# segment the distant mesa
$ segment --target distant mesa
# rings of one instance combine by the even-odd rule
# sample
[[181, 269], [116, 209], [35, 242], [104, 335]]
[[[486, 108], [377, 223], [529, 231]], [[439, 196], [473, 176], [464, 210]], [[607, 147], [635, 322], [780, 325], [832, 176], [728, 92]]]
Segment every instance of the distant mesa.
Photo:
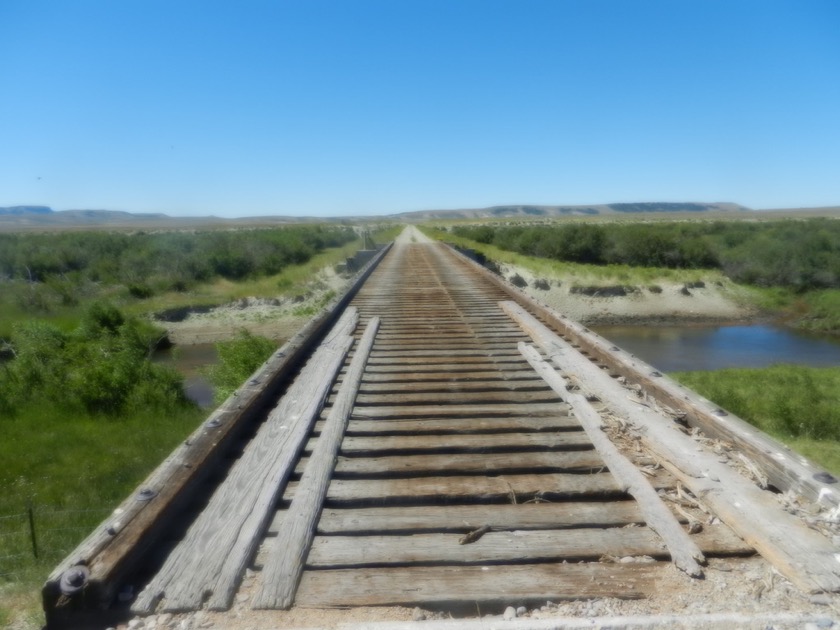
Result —
[[[197, 229], [206, 227], [261, 226], [287, 225], [297, 223], [333, 222], [346, 224], [369, 221], [394, 221], [417, 222], [435, 220], [517, 219], [522, 220], [561, 217], [582, 217], [594, 215], [614, 215], [678, 214], [687, 213], [696, 214], [744, 213], [752, 210], [736, 203], [720, 202], [637, 202], [584, 205], [543, 205], [527, 204], [505, 205], [468, 209], [433, 209], [398, 213], [381, 216], [308, 217], [304, 216], [254, 216], [229, 219], [210, 216], [198, 217], [180, 217], [157, 213], [131, 213], [122, 211], [85, 209], [55, 211], [48, 206], [28, 205], [0, 207], [0, 229], [5, 231], [74, 227], [140, 229]], [[795, 212], [818, 211], [840, 213], [840, 207], [790, 210]]]
[[29, 214], [43, 215], [55, 212], [50, 207], [33, 205], [20, 205], [22, 206], [0, 207], [0, 216], [19, 216]]
[[390, 217], [415, 220], [446, 219], [470, 219], [520, 217], [547, 217], [605, 215], [620, 213], [738, 212], [751, 210], [738, 204], [720, 202], [710, 203], [688, 202], [646, 202], [642, 203], [624, 203], [564, 206], [560, 205], [508, 205], [485, 208], [456, 210], [429, 210], [401, 213]]

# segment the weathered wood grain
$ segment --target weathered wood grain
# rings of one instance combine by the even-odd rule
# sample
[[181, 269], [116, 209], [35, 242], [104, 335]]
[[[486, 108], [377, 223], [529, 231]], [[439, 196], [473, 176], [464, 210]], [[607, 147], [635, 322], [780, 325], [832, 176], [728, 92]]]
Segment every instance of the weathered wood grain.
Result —
[[372, 318], [357, 346], [346, 377], [328, 416], [326, 428], [321, 435], [296, 490], [294, 499], [287, 511], [283, 526], [273, 546], [274, 551], [264, 560], [261, 586], [255, 594], [252, 604], [253, 608], [288, 608], [292, 604], [304, 562], [308, 554], [339, 448], [360, 383], [362, 374], [379, 326], [379, 318]]
[[346, 436], [340, 449], [343, 455], [364, 456], [373, 456], [390, 452], [409, 453], [435, 452], [440, 453], [465, 452], [489, 452], [537, 450], [584, 450], [592, 448], [590, 440], [582, 431], [568, 431], [564, 432], [479, 434], [413, 435], [363, 437]]
[[800, 589], [811, 592], [821, 591], [840, 592], [840, 564], [835, 547], [825, 538], [794, 516], [784, 511], [772, 493], [761, 489], [721, 461], [718, 455], [705, 450], [696, 442], [674, 427], [674, 422], [646, 405], [639, 404], [629, 398], [629, 391], [590, 361], [584, 358], [565, 341], [515, 304], [505, 306], [528, 332], [554, 363], [586, 391], [594, 392], [615, 413], [628, 420], [644, 432], [646, 445], [679, 477], [681, 481], [726, 523]]
[[438, 451], [428, 455], [409, 455], [366, 457], [339, 457], [335, 470], [336, 475], [342, 478], [370, 476], [395, 476], [445, 474], [511, 474], [529, 472], [599, 472], [606, 469], [606, 465], [601, 457], [593, 451], [549, 452], [525, 452], [520, 451], [501, 453], [442, 453]]
[[382, 370], [375, 372], [368, 370], [363, 379], [363, 384], [374, 384], [419, 383], [462, 382], [481, 381], [493, 379], [511, 383], [518, 381], [528, 381], [534, 378], [529, 367], [521, 363], [511, 364], [516, 368], [502, 370], [499, 365], [494, 365], [492, 370], [465, 370], [454, 373], [450, 371], [441, 371], [440, 367], [421, 372], [389, 370]]
[[425, 356], [411, 357], [409, 361], [408, 357], [378, 357], [372, 356], [369, 361], [371, 366], [404, 366], [409, 365], [413, 368], [424, 365], [440, 369], [439, 365], [454, 365], [476, 369], [484, 369], [497, 363], [509, 362], [519, 357], [515, 351], [508, 354], [501, 354], [497, 355], [489, 352], [482, 354], [438, 357], [432, 356]]
[[523, 362], [513, 362], [509, 361], [499, 362], [487, 362], [479, 364], [465, 363], [459, 364], [441, 361], [437, 363], [425, 364], [403, 363], [392, 363], [377, 365], [368, 365], [366, 380], [370, 374], [381, 374], [385, 375], [404, 374], [417, 375], [423, 373], [445, 373], [451, 375], [458, 372], [468, 372], [472, 373], [492, 371], [497, 372], [514, 372], [526, 370], [530, 373], [530, 368]]
[[472, 433], [534, 432], [580, 430], [580, 425], [576, 419], [566, 414], [559, 413], [553, 417], [506, 417], [484, 418], [461, 417], [455, 418], [353, 420], [348, 427], [348, 435], [394, 435], [408, 433], [436, 433], [441, 434]]
[[83, 541], [59, 563], [46, 580], [42, 592], [45, 611], [48, 623], [60, 623], [73, 607], [56, 605], [61, 599], [60, 583], [63, 573], [77, 565], [84, 565], [91, 571], [85, 593], [87, 606], [106, 606], [115, 595], [118, 587], [144, 561], [149, 552], [167, 532], [183, 510], [195, 490], [223, 457], [227, 449], [255, 420], [263, 407], [275, 398], [277, 393], [310, 350], [313, 343], [328, 329], [391, 248], [388, 244], [354, 278], [347, 290], [329, 303], [255, 371], [239, 389], [215, 411], [138, 486], [137, 490], [151, 490], [155, 497], [149, 501], [138, 501], [134, 492]]
[[[615, 527], [611, 528], [580, 528], [561, 530], [532, 530], [492, 531], [470, 544], [459, 544], [460, 533], [417, 534], [409, 536], [319, 536], [315, 538], [307, 562], [307, 568], [330, 569], [371, 566], [431, 564], [447, 565], [460, 564], [518, 564], [538, 562], [595, 561], [604, 556], [648, 556], [667, 560], [669, 552], [662, 539], [646, 527]], [[750, 555], [754, 551], [726, 526], [709, 527], [692, 537], [698, 546], [711, 555]], [[255, 566], [262, 566], [267, 558], [265, 554], [257, 556]]]
[[290, 387], [211, 499], [156, 575], [139, 595], [132, 608], [135, 612], [152, 613], [161, 597], [165, 611], [196, 610], [210, 594], [206, 604], [212, 609], [227, 609], [249, 558], [257, 547], [260, 533], [267, 527], [275, 504], [294, 466], [295, 459], [328, 392], [334, 376], [353, 342], [350, 335], [359, 319], [353, 308], [347, 310]]
[[[601, 527], [622, 526], [632, 523], [643, 524], [643, 519], [635, 501], [616, 501], [608, 503], [567, 501], [555, 503], [546, 502], [540, 503], [482, 505], [448, 505], [431, 511], [428, 507], [352, 508], [339, 509], [335, 508], [325, 509], [318, 524], [318, 533], [323, 534], [372, 534], [378, 532], [415, 532], [446, 531], [462, 534], [488, 523], [495, 530], [561, 529], [583, 527]], [[281, 522], [276, 518], [269, 531], [273, 531], [279, 528]]]
[[332, 607], [393, 605], [443, 607], [467, 603], [471, 605], [537, 603], [574, 599], [607, 597], [637, 599], [649, 596], [664, 577], [667, 567], [659, 563], [643, 565], [589, 564], [558, 564], [392, 568], [304, 571], [295, 604], [305, 607]]
[[328, 503], [333, 506], [344, 504], [397, 504], [409, 502], [415, 503], [432, 501], [437, 504], [455, 501], [497, 501], [522, 502], [538, 497], [553, 500], [581, 498], [606, 499], [623, 498], [627, 496], [608, 473], [590, 474], [559, 474], [530, 474], [504, 475], [495, 477], [472, 476], [422, 477], [408, 479], [364, 480], [334, 479], [330, 485], [327, 498]]
[[358, 407], [353, 412], [353, 419], [378, 419], [456, 417], [500, 417], [509, 416], [542, 417], [556, 415], [562, 407], [558, 407], [556, 403], [531, 403], [527, 404], [463, 404], [400, 406], [380, 406]]
[[452, 254], [506, 294], [506, 300], [513, 299], [555, 327], [594, 359], [608, 365], [613, 372], [641, 385], [647, 393], [663, 404], [686, 414], [684, 419], [692, 426], [698, 426], [708, 436], [733, 442], [767, 475], [771, 484], [783, 492], [790, 490], [821, 505], [840, 506], [840, 480], [826, 471], [820, 466], [731, 413], [722, 414], [718, 406], [658, 371], [653, 367], [621, 349], [573, 320], [545, 306], [456, 251], [451, 249]]
[[698, 563], [706, 563], [701, 550], [682, 528], [672, 513], [664, 504], [648, 481], [635, 465], [626, 458], [601, 430], [601, 418], [582, 394], [567, 391], [569, 387], [568, 381], [554, 371], [548, 363], [544, 361], [534, 347], [520, 342], [520, 350], [532, 366], [546, 381], [556, 391], [564, 394], [595, 448], [607, 464], [610, 471], [616, 478], [638, 502], [649, 528], [658, 534], [666, 544], [672, 559], [676, 566], [693, 577], [703, 577], [703, 572]]
[[371, 352], [371, 360], [378, 362], [385, 359], [405, 359], [410, 362], [449, 361], [459, 361], [463, 359], [471, 360], [475, 358], [483, 359], [488, 358], [497, 359], [503, 357], [517, 358], [516, 342], [512, 341], [501, 346], [489, 347], [485, 345], [476, 349], [442, 349], [438, 348], [411, 350], [406, 349], [394, 350], [384, 350], [376, 349]]
[[514, 380], [509, 380], [502, 378], [490, 379], [456, 380], [450, 376], [449, 380], [441, 382], [422, 381], [393, 383], [371, 382], [365, 381], [360, 388], [360, 393], [365, 395], [378, 394], [411, 393], [431, 393], [454, 392], [452, 393], [487, 391], [499, 392], [504, 391], [543, 391], [546, 386], [542, 379], [532, 378], [525, 378]]
[[357, 402], [359, 406], [374, 406], [381, 405], [385, 406], [419, 404], [428, 404], [438, 402], [450, 402], [454, 404], [487, 404], [498, 402], [509, 404], [516, 403], [529, 403], [556, 402], [562, 400], [549, 387], [541, 390], [522, 391], [516, 390], [490, 391], [430, 392], [416, 392], [373, 394], [359, 394]]

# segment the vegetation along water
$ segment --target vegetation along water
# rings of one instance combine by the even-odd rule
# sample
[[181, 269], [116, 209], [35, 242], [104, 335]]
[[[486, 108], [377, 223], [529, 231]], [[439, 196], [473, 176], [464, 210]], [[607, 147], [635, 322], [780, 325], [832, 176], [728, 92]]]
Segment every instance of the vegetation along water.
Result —
[[[840, 335], [840, 220], [824, 219], [745, 221], [570, 222], [534, 225], [459, 225], [434, 232], [462, 247], [474, 248], [487, 258], [530, 267], [537, 275], [549, 273], [566, 278], [648, 285], [662, 278], [686, 283], [710, 278], [716, 284], [723, 275], [736, 282], [753, 303], [778, 320], [803, 331]], [[805, 454], [836, 474], [840, 472], [840, 368], [832, 357], [821, 367], [784, 364], [786, 355], [778, 342], [797, 338], [800, 345], [807, 345], [801, 337], [774, 326], [723, 327], [704, 340], [704, 344], [723, 342], [734, 352], [755, 342], [768, 345], [775, 361], [721, 370], [719, 362], [707, 370], [679, 372], [673, 375], [703, 395]], [[700, 328], [680, 328], [683, 344], [679, 353], [693, 352], [685, 347]], [[822, 339], [818, 353], [836, 353], [836, 342]], [[686, 364], [667, 366], [661, 360], [662, 369], [690, 369]], [[815, 352], [801, 363], [810, 364]], [[712, 351], [707, 345], [699, 355]], [[657, 323], [658, 331], [668, 330]]]
[[799, 327], [810, 330], [840, 333], [840, 220], [823, 218], [805, 220], [753, 221], [678, 221], [619, 223], [570, 222], [552, 225], [493, 226], [489, 225], [457, 226], [451, 229], [454, 235], [522, 254], [573, 263], [597, 266], [622, 265], [639, 268], [697, 269], [718, 270], [735, 282], [752, 287], [753, 297], [761, 306], [782, 311]]
[[[38, 587], [46, 572], [102, 519], [207, 414], [184, 394], [182, 377], [169, 367], [149, 360], [165, 333], [143, 316], [160, 309], [296, 290], [313, 271], [308, 262], [333, 260], [321, 253], [330, 247], [336, 263], [357, 240], [354, 231], [343, 227], [308, 226], [266, 230], [137, 233], [75, 232], [0, 235], [0, 462], [0, 626], [12, 620], [14, 610], [27, 610], [37, 627]], [[754, 287], [755, 298], [794, 317], [801, 326], [836, 331], [840, 302], [839, 223], [827, 221], [748, 224], [559, 225], [552, 227], [460, 227], [455, 232], [476, 241], [596, 268], [620, 263], [632, 273], [651, 274], [650, 268], [713, 270]], [[808, 369], [782, 366], [764, 369], [677, 374], [687, 384], [838, 472], [840, 368]], [[272, 342], [245, 334], [218, 347], [219, 365], [210, 374], [221, 398], [252, 372], [274, 346]], [[36, 538], [30, 536], [29, 515], [35, 522]]]
[[[149, 360], [167, 335], [144, 316], [157, 309], [196, 304], [196, 300], [219, 304], [246, 295], [295, 293], [312, 273], [308, 260], [333, 265], [361, 244], [352, 228], [326, 226], [305, 226], [280, 229], [164, 232], [77, 232], [0, 234], [0, 462], [0, 627], [28, 615], [31, 627], [39, 627], [38, 588], [48, 571], [132, 490], [207, 414], [185, 395], [182, 376], [170, 366]], [[238, 352], [229, 361], [245, 373], [226, 368], [229, 378], [243, 380], [252, 369]], [[271, 344], [267, 339], [244, 339], [244, 352], [259, 363], [253, 350]]]

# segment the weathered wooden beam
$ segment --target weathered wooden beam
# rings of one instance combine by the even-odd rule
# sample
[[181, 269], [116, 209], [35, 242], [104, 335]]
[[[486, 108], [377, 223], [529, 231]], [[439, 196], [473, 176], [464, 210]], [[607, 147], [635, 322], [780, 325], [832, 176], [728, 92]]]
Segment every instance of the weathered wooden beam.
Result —
[[703, 553], [683, 529], [673, 514], [664, 504], [645, 476], [618, 449], [601, 430], [601, 418], [586, 398], [579, 393], [568, 391], [568, 381], [556, 372], [539, 354], [533, 346], [521, 343], [518, 348], [534, 368], [558, 394], [564, 395], [594, 446], [620, 484], [636, 499], [645, 518], [647, 526], [659, 535], [666, 544], [675, 565], [692, 577], [703, 577], [703, 572], [698, 563], [706, 563]]
[[[388, 535], [344, 536], [320, 536], [315, 539], [306, 566], [317, 569], [426, 564], [447, 565], [470, 564], [517, 564], [541, 562], [596, 561], [604, 556], [649, 556], [666, 560], [670, 552], [659, 537], [646, 527], [615, 527], [611, 528], [578, 528], [559, 531], [545, 530], [490, 531], [471, 544], [458, 544], [463, 536], [459, 533], [416, 534], [409, 537]], [[706, 528], [696, 536], [699, 545], [712, 555], [752, 555], [754, 550], [724, 525]], [[254, 566], [262, 566], [272, 556], [270, 551], [257, 556]], [[280, 538], [269, 543], [282, 546]], [[491, 520], [485, 524], [490, 528], [495, 523]]]
[[378, 453], [398, 452], [411, 453], [434, 452], [438, 453], [455, 452], [475, 452], [544, 450], [585, 450], [591, 448], [589, 441], [581, 431], [522, 433], [417, 435], [357, 437], [346, 437], [342, 446], [342, 453], [346, 455], [361, 455], [374, 456]]
[[274, 553], [269, 556], [264, 568], [261, 585], [253, 600], [253, 608], [288, 608], [292, 604], [304, 563], [310, 547], [339, 449], [360, 384], [365, 365], [379, 326], [379, 319], [374, 317], [368, 325], [356, 348], [355, 353], [326, 421], [326, 425], [319, 438], [296, 490], [295, 496], [288, 510], [280, 533], [274, 545]]
[[229, 607], [246, 565], [259, 543], [259, 536], [267, 527], [276, 504], [294, 467], [298, 455], [332, 385], [335, 376], [353, 342], [352, 333], [359, 319], [355, 309], [349, 308], [308, 362], [213, 495], [209, 503], [202, 511], [156, 575], [138, 596], [131, 609], [136, 613], [145, 614], [153, 612], [162, 597], [165, 611], [197, 610], [207, 601], [209, 609], [224, 610]]
[[[600, 527], [621, 527], [631, 523], [642, 524], [643, 519], [636, 503], [632, 500], [607, 502], [578, 502], [477, 505], [450, 505], [443, 509], [432, 510], [427, 507], [412, 507], [328, 508], [323, 510], [318, 526], [318, 534], [357, 535], [378, 532], [455, 532], [463, 534], [487, 524], [494, 530], [562, 529]], [[283, 517], [279, 515], [268, 531], [279, 531]]]
[[377, 505], [435, 502], [481, 502], [498, 501], [516, 503], [539, 497], [549, 500], [590, 499], [622, 499], [627, 496], [611, 476], [607, 473], [585, 474], [552, 473], [548, 474], [516, 474], [488, 477], [484, 475], [379, 479], [333, 479], [328, 492], [327, 501], [330, 506], [358, 504]]
[[453, 473], [464, 474], [513, 474], [525, 472], [597, 472], [605, 469], [605, 463], [593, 450], [583, 451], [533, 451], [529, 452], [517, 451], [502, 453], [445, 453], [367, 457], [339, 457], [335, 472], [343, 478], [352, 477], [424, 475]]
[[798, 518], [784, 511], [772, 493], [761, 489], [721, 461], [717, 455], [704, 449], [691, 438], [677, 429], [673, 420], [628, 398], [629, 391], [520, 306], [512, 302], [504, 302], [501, 307], [526, 330], [557, 367], [567, 373], [584, 392], [595, 395], [617, 415], [627, 420], [643, 432], [646, 446], [726, 523], [800, 589], [807, 592], [840, 592], [840, 555], [830, 541], [809, 527]]
[[[471, 566], [384, 568], [305, 571], [295, 605], [321, 608], [355, 606], [396, 605], [442, 607], [467, 603], [473, 606], [497, 605], [507, 602], [517, 605], [523, 602], [541, 603], [571, 599], [606, 597], [637, 599], [649, 596], [667, 578], [664, 569], [672, 570], [670, 566], [660, 563], [626, 565], [592, 563], [547, 564]], [[483, 619], [484, 628], [488, 627], [487, 620]]]
[[[101, 610], [108, 607], [119, 589], [138, 564], [145, 560], [149, 550], [183, 512], [193, 493], [222, 460], [229, 449], [245, 431], [249, 430], [261, 413], [275, 398], [279, 390], [329, 328], [390, 249], [390, 243], [357, 274], [346, 291], [327, 305], [259, 368], [141, 483], [135, 491], [55, 568], [46, 581], [42, 590], [43, 606], [49, 627], [76, 625], [75, 617], [85, 610]], [[78, 571], [80, 566], [84, 568], [84, 587], [73, 590], [70, 596], [62, 586], [62, 577]]]
[[645, 392], [660, 403], [685, 414], [684, 418], [689, 425], [699, 427], [707, 436], [732, 442], [766, 474], [771, 484], [783, 492], [791, 491], [810, 500], [829, 506], [840, 506], [840, 480], [818, 465], [729, 412], [659, 372], [653, 367], [621, 349], [580, 324], [546, 306], [451, 247], [451, 249], [464, 263], [477, 270], [491, 283], [554, 327], [592, 357], [606, 366], [614, 373], [642, 386]]

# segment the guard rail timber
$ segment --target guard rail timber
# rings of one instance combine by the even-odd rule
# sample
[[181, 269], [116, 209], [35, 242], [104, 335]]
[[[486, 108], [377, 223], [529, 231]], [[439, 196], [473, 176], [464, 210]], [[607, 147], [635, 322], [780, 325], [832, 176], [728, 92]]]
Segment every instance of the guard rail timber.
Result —
[[381, 248], [354, 277], [349, 287], [326, 306], [261, 366], [180, 445], [83, 541], [52, 571], [42, 589], [42, 601], [48, 628], [84, 627], [89, 619], [101, 623], [124, 578], [134, 570], [154, 544], [183, 511], [193, 492], [216, 468], [239, 437], [251, 427], [260, 414], [330, 328], [391, 247], [390, 243]]
[[708, 437], [733, 443], [766, 475], [769, 485], [781, 492], [791, 492], [808, 500], [831, 507], [840, 505], [840, 480], [811, 461], [748, 423], [663, 374], [647, 363], [619, 348], [579, 323], [551, 309], [523, 291], [513, 286], [456, 248], [450, 245], [450, 249], [517, 301], [528, 305], [546, 322], [568, 338], [593, 359], [608, 367], [612, 373], [626, 378], [629, 384], [638, 384], [647, 395], [655, 399], [658, 403], [683, 414], [683, 421], [690, 427], [697, 427]]

